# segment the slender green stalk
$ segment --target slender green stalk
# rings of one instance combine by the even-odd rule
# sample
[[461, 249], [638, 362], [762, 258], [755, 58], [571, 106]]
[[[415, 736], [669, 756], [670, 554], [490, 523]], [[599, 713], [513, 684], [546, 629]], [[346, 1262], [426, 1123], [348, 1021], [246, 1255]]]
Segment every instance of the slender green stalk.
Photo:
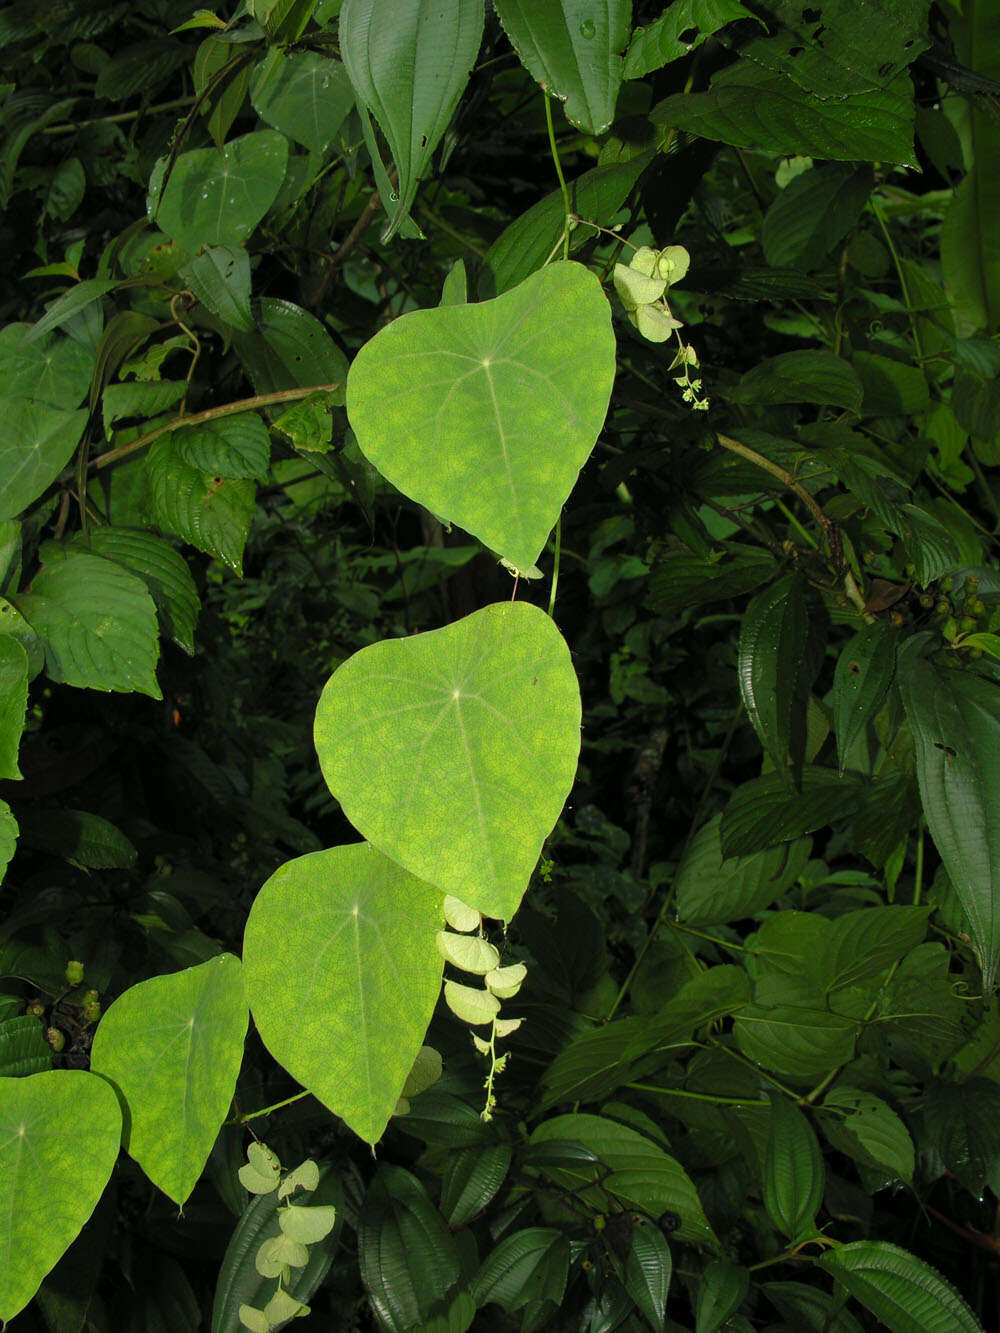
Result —
[[248, 1113], [235, 1115], [226, 1121], [225, 1125], [241, 1125], [274, 1112], [284, 1107], [304, 1099], [312, 1094], [307, 1089], [302, 1091], [272, 1105]]
[[572, 210], [569, 192], [562, 168], [555, 136], [551, 107], [551, 100], [547, 94], [544, 96], [547, 128], [550, 148], [564, 202], [564, 215], [562, 244], [564, 261], [569, 259], [569, 238]]
[[716, 1105], [726, 1105], [744, 1107], [748, 1106], [769, 1108], [772, 1103], [763, 1099], [719, 1096], [694, 1092], [687, 1090], [635, 1082], [623, 1085], [628, 1089], [660, 1095], [674, 1096], [707, 1102]]
[[553, 567], [548, 608], [548, 616], [554, 619], [554, 609], [556, 598], [559, 578], [561, 550], [561, 513], [555, 526], [555, 541]]

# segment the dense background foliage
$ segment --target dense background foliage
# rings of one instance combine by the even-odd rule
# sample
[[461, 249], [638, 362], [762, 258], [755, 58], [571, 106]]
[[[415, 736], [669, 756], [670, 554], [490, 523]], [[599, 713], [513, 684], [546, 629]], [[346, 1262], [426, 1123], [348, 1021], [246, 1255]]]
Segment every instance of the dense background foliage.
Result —
[[[990, 0], [922, 0], [499, 2], [401, 0], [379, 5], [333, 0], [261, 0], [196, 11], [189, 0], [30, 0], [0, 8], [0, 865], [0, 1199], [0, 1252], [43, 1285], [9, 1326], [19, 1332], [239, 1329], [238, 1306], [274, 1291], [253, 1265], [278, 1203], [264, 1158], [243, 1166], [251, 1129], [288, 1167], [317, 1160], [316, 1200], [338, 1216], [288, 1278], [321, 1328], [406, 1330], [914, 1330], [995, 1327], [1000, 1176], [1000, 1020], [990, 1002], [1000, 950], [1000, 581], [995, 549], [1000, 493], [1000, 13]], [[105, 1010], [132, 986], [240, 953], [260, 885], [288, 859], [358, 840], [316, 765], [312, 716], [330, 673], [364, 646], [448, 625], [512, 594], [553, 614], [570, 647], [583, 701], [582, 751], [574, 789], [514, 920], [483, 927], [505, 963], [528, 965], [499, 1070], [442, 1001], [426, 1036], [445, 1068], [371, 1148], [279, 1066], [251, 1027], [237, 1083], [210, 1129], [214, 1145], [174, 1189], [137, 1121], [93, 1214], [68, 1252], [58, 1180], [118, 1152], [114, 1109], [68, 1093], [70, 1137], [47, 1163], [50, 1211], [18, 1196], [16, 1081], [88, 1069]], [[571, 256], [605, 284], [619, 358], [608, 416], [533, 578], [513, 579], [492, 552], [385, 480], [357, 445], [343, 383], [359, 349], [403, 314], [496, 298]], [[622, 271], [639, 246], [691, 256], [677, 284], [636, 301]], [[352, 1058], [343, 1016], [302, 1006], [288, 1015], [320, 1063]], [[552, 347], [574, 347], [572, 303], [551, 324]], [[126, 1034], [140, 1060], [144, 1014]]]

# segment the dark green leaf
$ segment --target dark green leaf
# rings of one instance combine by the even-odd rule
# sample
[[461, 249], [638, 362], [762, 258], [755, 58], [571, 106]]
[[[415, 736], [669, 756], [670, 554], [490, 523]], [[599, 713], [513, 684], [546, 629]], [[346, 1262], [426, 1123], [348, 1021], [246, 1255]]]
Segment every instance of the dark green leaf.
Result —
[[778, 568], [772, 552], [729, 542], [712, 554], [721, 558], [702, 558], [683, 548], [672, 549], [654, 563], [647, 582], [646, 603], [657, 615], [672, 616], [685, 609], [718, 600], [739, 597], [773, 578]]
[[849, 412], [859, 413], [862, 400], [862, 387], [850, 363], [827, 350], [803, 351], [785, 353], [760, 363], [744, 374], [732, 397], [738, 402], [762, 406], [789, 403], [812, 403], [837, 406]]
[[250, 308], [251, 278], [249, 257], [244, 247], [220, 245], [206, 249], [181, 270], [179, 276], [204, 306], [231, 327], [239, 331], [248, 332], [255, 327]]
[[284, 52], [274, 49], [257, 69], [251, 84], [251, 99], [256, 110], [263, 120], [313, 152], [322, 153], [329, 147], [354, 104], [354, 95], [343, 65], [338, 61], [314, 51]]
[[928, 827], [970, 924], [972, 939], [981, 963], [986, 988], [992, 988], [1000, 957], [1000, 809], [994, 796], [1000, 786], [1000, 686], [968, 672], [949, 672], [938, 668], [922, 656], [923, 635], [908, 640], [899, 655], [899, 682], [905, 710], [913, 733], [921, 798]]
[[932, 1267], [896, 1245], [878, 1241], [856, 1241], [826, 1252], [816, 1261], [894, 1333], [982, 1333], [982, 1327], [962, 1298]]
[[696, 1304], [696, 1333], [717, 1333], [735, 1313], [748, 1294], [750, 1277], [746, 1268], [723, 1260], [715, 1260], [707, 1265], [703, 1273]]
[[63, 411], [26, 398], [3, 401], [3, 436], [0, 440], [0, 475], [4, 479], [0, 495], [0, 519], [16, 517], [39, 497], [58, 476], [72, 456], [86, 425], [87, 414], [83, 411]]
[[103, 423], [106, 437], [110, 439], [112, 426], [121, 419], [133, 417], [152, 417], [180, 402], [187, 388], [185, 381], [158, 380], [149, 382], [131, 382], [108, 385], [104, 390], [102, 400]]
[[116, 279], [91, 279], [80, 282], [47, 306], [46, 314], [38, 320], [24, 338], [25, 344], [29, 345], [43, 338], [53, 330], [65, 324], [80, 312], [120, 285]]
[[266, 479], [270, 460], [270, 444], [268, 432], [259, 415], [252, 411], [205, 422], [191, 427], [183, 427], [173, 432], [172, 439], [177, 458], [200, 472], [226, 478], [241, 478]]
[[93, 869], [129, 868], [135, 864], [137, 852], [133, 844], [114, 824], [98, 815], [76, 810], [49, 810], [44, 815], [23, 813], [21, 817], [22, 842], [53, 855], [61, 856], [75, 864]]
[[21, 643], [11, 635], [0, 633], [0, 779], [19, 779], [21, 774], [18, 764], [18, 753], [21, 736], [24, 728], [27, 703], [28, 669], [28, 657]]
[[562, 1301], [567, 1281], [570, 1253], [567, 1237], [560, 1231], [551, 1228], [535, 1227], [513, 1233], [503, 1239], [485, 1260], [473, 1283], [473, 1294], [478, 1306], [496, 1302], [509, 1311], [517, 1310], [534, 1301], [548, 1300], [557, 1305]]
[[860, 1165], [875, 1168], [888, 1173], [893, 1180], [901, 1180], [912, 1186], [915, 1156], [912, 1140], [902, 1120], [884, 1101], [869, 1092], [838, 1084], [826, 1094], [823, 1105], [849, 1112], [845, 1117], [826, 1118], [824, 1129], [834, 1146], [856, 1160]]
[[721, 815], [717, 815], [698, 831], [687, 847], [675, 877], [674, 892], [679, 919], [695, 925], [706, 925], [736, 921], [753, 915], [769, 906], [794, 882], [809, 856], [811, 844], [805, 838], [787, 847], [780, 847], [748, 856], [723, 859], [720, 837]]
[[73, 553], [54, 564], [44, 566], [31, 585], [30, 592], [14, 598], [17, 608], [44, 644], [47, 673], [55, 681], [86, 688], [124, 692], [138, 690], [158, 699], [162, 697], [155, 676], [158, 648], [155, 605], [141, 580], [116, 564], [94, 556]]
[[727, 857], [745, 855], [797, 838], [848, 817], [860, 808], [865, 798], [866, 786], [860, 775], [850, 772], [841, 777], [831, 770], [807, 765], [803, 771], [801, 791], [790, 792], [783, 774], [771, 773], [743, 784], [732, 795], [723, 814], [720, 829], [723, 855]]
[[250, 376], [259, 395], [296, 387], [326, 387], [347, 381], [348, 362], [323, 325], [311, 314], [290, 302], [273, 298], [263, 298], [257, 305], [256, 332], [234, 338], [234, 345]]
[[482, 40], [484, 14], [481, 0], [440, 0], [430, 9], [420, 0], [396, 0], [390, 8], [371, 0], [345, 0], [340, 12], [339, 29], [341, 56], [358, 101], [369, 109], [384, 134], [399, 177], [398, 192], [382, 192], [390, 217], [381, 239], [388, 242], [408, 217], [418, 185], [463, 93]]
[[494, 0], [494, 7], [520, 60], [548, 95], [564, 101], [567, 118], [577, 127], [594, 136], [605, 132], [611, 124], [623, 71], [622, 51], [629, 39], [630, 0], [602, 0], [597, 4], [568, 0], [550, 0], [546, 4], [533, 0]]
[[[790, 1003], [755, 1003], [742, 1009], [734, 1022], [734, 1033], [739, 1050], [753, 1062], [795, 1084], [808, 1086], [817, 1082], [834, 1067], [848, 1062], [854, 1055], [857, 1025], [849, 1019], [819, 1007], [811, 1008], [802, 1001], [800, 986], [788, 986]], [[768, 988], [771, 996], [780, 997], [781, 987], [774, 985]]]
[[18, 825], [8, 804], [0, 798], [0, 883], [2, 883], [8, 865], [14, 854], [18, 836]]
[[945, 1166], [974, 1197], [980, 1198], [986, 1185], [995, 1190], [1000, 1183], [1000, 1086], [990, 1078], [974, 1077], [958, 1084], [936, 1081], [927, 1088], [922, 1105], [924, 1121], [929, 1138]]
[[840, 242], [857, 222], [872, 185], [872, 171], [838, 164], [827, 164], [816, 167], [797, 176], [781, 191], [766, 213], [761, 230], [761, 241], [768, 264], [775, 268], [790, 267], [808, 270], [819, 265], [834, 246]]
[[626, 1260], [625, 1277], [626, 1289], [644, 1317], [655, 1328], [663, 1325], [672, 1272], [672, 1258], [668, 1242], [658, 1227], [639, 1218], [633, 1227], [630, 1249]]
[[227, 479], [220, 475], [204, 473], [186, 463], [175, 449], [169, 436], [162, 436], [151, 448], [146, 462], [156, 520], [159, 526], [227, 564], [239, 574], [242, 569], [242, 556], [254, 510], [254, 481], [245, 478]]
[[736, 0], [674, 0], [659, 17], [646, 27], [634, 30], [626, 53], [625, 79], [638, 79], [688, 54], [725, 25], [738, 19], [757, 17]]
[[807, 1117], [787, 1096], [773, 1093], [769, 1124], [769, 1133], [764, 1171], [764, 1203], [771, 1221], [793, 1242], [814, 1232], [817, 1212], [823, 1196], [825, 1175], [822, 1156], [816, 1135]]
[[785, 1319], [787, 1327], [799, 1333], [862, 1333], [861, 1325], [848, 1313], [841, 1308], [847, 1299], [845, 1295], [838, 1299], [816, 1287], [794, 1282], [772, 1282], [763, 1284], [761, 1289]]
[[93, 355], [77, 342], [64, 337], [27, 340], [33, 329], [32, 325], [14, 323], [0, 329], [0, 379], [5, 397], [30, 399], [37, 403], [65, 410], [71, 410], [79, 406], [86, 393], [93, 366]]
[[752, 600], [744, 617], [739, 640], [738, 675], [741, 696], [750, 721], [778, 774], [783, 778], [787, 775], [789, 759], [796, 779], [801, 775], [805, 738], [805, 693], [802, 687], [802, 671], [806, 645], [808, 621], [803, 582], [799, 574], [787, 574]]
[[855, 986], [877, 977], [923, 941], [930, 909], [922, 907], [895, 905], [871, 907], [843, 913], [830, 923], [820, 957], [813, 960], [816, 976], [828, 992]]
[[881, 706], [895, 672], [897, 634], [886, 620], [876, 620], [861, 629], [840, 652], [834, 677], [832, 708], [840, 771], [843, 775], [849, 752], [857, 737], [871, 721]]
[[511, 1164], [512, 1150], [508, 1144], [496, 1144], [485, 1147], [464, 1148], [449, 1157], [442, 1180], [441, 1209], [449, 1225], [454, 1228], [466, 1225], [485, 1209], [502, 1185]]
[[39, 1018], [26, 1014], [0, 1020], [0, 1076], [5, 1078], [22, 1077], [52, 1068], [52, 1049], [45, 1040], [43, 1026]]

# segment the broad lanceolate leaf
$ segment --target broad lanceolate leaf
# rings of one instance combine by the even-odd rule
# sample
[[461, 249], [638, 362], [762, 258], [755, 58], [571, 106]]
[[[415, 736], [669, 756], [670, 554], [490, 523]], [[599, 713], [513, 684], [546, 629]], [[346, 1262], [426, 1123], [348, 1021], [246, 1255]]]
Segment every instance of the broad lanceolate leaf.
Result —
[[20, 642], [11, 635], [0, 634], [0, 779], [19, 779], [21, 775], [18, 765], [19, 743], [24, 726], [27, 701], [28, 671], [28, 657]]
[[547, 94], [564, 101], [569, 122], [590, 134], [601, 134], [611, 125], [623, 72], [622, 52], [630, 36], [631, 0], [494, 0], [494, 7], [519, 58]]
[[[912, 1185], [915, 1160], [914, 1146], [905, 1124], [891, 1107], [869, 1092], [838, 1084], [825, 1097], [822, 1105], [848, 1111], [846, 1116], [829, 1117], [823, 1128], [827, 1136], [836, 1148], [850, 1156], [861, 1165], [888, 1173], [891, 1178]], [[1000, 1133], [995, 1103], [991, 1120], [995, 1135]]]
[[251, 278], [248, 252], [242, 246], [214, 246], [195, 257], [179, 274], [181, 279], [208, 310], [236, 330], [248, 332], [255, 327], [250, 307]]
[[500, 1143], [481, 1147], [470, 1147], [449, 1155], [444, 1170], [441, 1197], [441, 1209], [450, 1226], [456, 1228], [465, 1225], [482, 1212], [497, 1193], [506, 1177], [512, 1160], [512, 1150], [509, 1144]]
[[808, 617], [801, 576], [789, 573], [752, 600], [744, 617], [739, 641], [738, 674], [741, 696], [750, 721], [779, 775], [786, 776], [790, 756], [795, 777], [800, 775], [804, 748], [806, 691], [802, 686], [802, 674], [808, 627]]
[[[121, 1113], [113, 1089], [104, 1080], [86, 1071], [54, 1070], [22, 1078], [0, 1078], [0, 1320], [10, 1320], [28, 1304], [44, 1278], [78, 1234], [99, 1200], [117, 1158], [121, 1132]], [[86, 1126], [86, 1150], [81, 1150], [81, 1126]]]
[[198, 1180], [231, 1103], [242, 1058], [248, 1019], [239, 959], [223, 953], [201, 965], [135, 984], [114, 1002], [99, 1023], [92, 1050], [91, 1067], [114, 1083], [128, 1108], [125, 1148], [157, 1186], [180, 1206], [184, 1204]]
[[579, 750], [580, 696], [567, 645], [550, 619], [536, 606], [518, 602], [491, 605], [439, 630], [374, 644], [355, 654], [327, 681], [316, 712], [315, 742], [324, 778], [349, 819], [369, 841], [412, 873], [492, 917], [510, 919], [516, 911], [540, 853], [573, 783]]
[[983, 1333], [982, 1327], [962, 1298], [936, 1270], [901, 1247], [882, 1241], [858, 1241], [836, 1247], [815, 1261], [829, 1273], [856, 1299], [869, 1310], [893, 1333]]
[[691, 839], [676, 873], [674, 888], [679, 919], [688, 923], [704, 925], [736, 921], [751, 916], [769, 906], [794, 882], [809, 856], [811, 843], [803, 838], [788, 847], [780, 847], [742, 857], [723, 858], [720, 834], [721, 815], [716, 815]]
[[172, 445], [178, 457], [184, 462], [204, 473], [226, 478], [253, 478], [260, 480], [266, 479], [270, 458], [270, 443], [267, 429], [257, 413], [248, 412], [209, 421], [192, 427], [183, 427], [173, 432]]
[[761, 239], [768, 264], [773, 268], [794, 267], [807, 270], [818, 266], [833, 247], [840, 242], [856, 223], [872, 186], [872, 170], [837, 164], [827, 164], [809, 170], [794, 178], [779, 194], [766, 213], [761, 230]]
[[78, 539], [80, 545], [136, 574], [144, 582], [156, 605], [162, 632], [190, 655], [194, 650], [194, 629], [200, 609], [200, 599], [186, 561], [167, 541], [153, 533], [137, 529], [102, 527], [91, 528], [87, 535]]
[[13, 518], [22, 512], [47, 489], [70, 460], [82, 435], [87, 417], [86, 411], [65, 411], [28, 399], [0, 399], [3, 415], [3, 431], [0, 437], [0, 476], [4, 482], [0, 490], [0, 519]]
[[674, 0], [659, 17], [644, 28], [637, 28], [632, 36], [626, 56], [624, 73], [626, 79], [638, 79], [688, 54], [726, 24], [740, 18], [754, 18], [753, 13], [735, 0]]
[[234, 338], [234, 345], [252, 380], [257, 393], [264, 394], [295, 387], [324, 386], [345, 383], [348, 370], [347, 359], [317, 318], [292, 302], [271, 298], [264, 298], [255, 304], [256, 328], [254, 332]]
[[837, 406], [855, 414], [861, 410], [862, 388], [855, 372], [848, 362], [827, 350], [804, 350], [785, 353], [761, 362], [743, 376], [733, 395], [735, 401], [758, 405], [770, 405], [790, 403], [812, 403]]
[[896, 649], [896, 633], [886, 620], [878, 620], [864, 627], [841, 650], [834, 677], [833, 702], [833, 716], [840, 772], [843, 773], [851, 747], [858, 736], [879, 710], [895, 673]]
[[522, 570], [534, 566], [603, 424], [615, 371], [615, 345], [609, 305], [597, 279], [578, 263], [554, 263], [493, 301], [413, 312], [393, 321], [363, 347], [351, 365], [347, 388], [347, 410], [361, 450], [388, 481], [439, 516], [460, 525]]
[[714, 1260], [706, 1266], [698, 1292], [696, 1306], [696, 1325], [699, 1333], [715, 1333], [726, 1326], [730, 1316], [734, 1315], [748, 1294], [749, 1286], [749, 1273], [746, 1268], [725, 1260]]
[[992, 989], [1000, 962], [1000, 807], [995, 796], [1000, 787], [1000, 687], [974, 673], [940, 670], [920, 654], [926, 642], [920, 635], [907, 641], [899, 655], [899, 684], [915, 744], [918, 780], [926, 822], [970, 925], [971, 938], [981, 963], [986, 987]]
[[367, 1193], [358, 1224], [358, 1256], [361, 1275], [381, 1324], [393, 1333], [402, 1333], [427, 1319], [433, 1306], [444, 1297], [460, 1275], [459, 1252], [442, 1216], [431, 1201], [423, 1184], [411, 1173], [397, 1166], [382, 1166]]
[[778, 773], [770, 773], [740, 785], [732, 795], [722, 817], [720, 828], [722, 848], [725, 857], [746, 855], [795, 839], [854, 814], [864, 803], [867, 788], [860, 775], [848, 771], [841, 777], [832, 770], [808, 764], [803, 770], [801, 791], [790, 791], [785, 777]]
[[[339, 19], [340, 48], [346, 71], [359, 102], [369, 109], [384, 134], [400, 180], [382, 240], [389, 241], [408, 216], [420, 181], [462, 95], [481, 44], [484, 19], [483, 0], [396, 0], [388, 7], [377, 0], [344, 0]], [[391, 200], [383, 193], [387, 208]]]
[[155, 698], [162, 697], [154, 674], [158, 655], [156, 608], [141, 579], [108, 560], [85, 554], [72, 553], [53, 564], [44, 566], [32, 583], [29, 592], [13, 599], [17, 608], [44, 645], [47, 672], [53, 680], [80, 687], [123, 692], [138, 690]]
[[331, 144], [354, 105], [354, 95], [343, 65], [338, 61], [313, 51], [286, 53], [274, 48], [258, 67], [251, 84], [251, 101], [262, 119], [311, 151], [321, 153]]
[[158, 525], [209, 554], [221, 559], [238, 573], [242, 573], [242, 556], [254, 510], [254, 482], [246, 477], [227, 478], [217, 473], [206, 473], [184, 461], [168, 434], [152, 444], [146, 461], [155, 518]]
[[657, 124], [674, 127], [723, 143], [781, 154], [801, 154], [834, 161], [882, 161], [904, 164], [913, 163], [913, 97], [909, 78], [904, 74], [886, 88], [848, 94], [826, 101], [802, 90], [791, 78], [743, 59], [716, 75], [708, 92], [672, 95], [652, 109], [651, 118]]
[[372, 1145], [382, 1135], [420, 1048], [439, 992], [443, 962], [433, 942], [441, 921], [440, 894], [364, 843], [309, 854], [286, 863], [264, 885], [251, 908], [244, 941], [245, 980], [254, 1020], [270, 1053], [322, 1102]]
[[659, 1227], [639, 1218], [634, 1225], [630, 1250], [626, 1260], [625, 1277], [626, 1289], [642, 1314], [654, 1328], [663, 1326], [666, 1306], [672, 1274], [672, 1257], [668, 1242]]
[[645, 1135], [604, 1115], [568, 1114], [545, 1120], [533, 1132], [529, 1143], [536, 1145], [556, 1140], [579, 1144], [591, 1151], [609, 1172], [596, 1170], [592, 1160], [541, 1167], [556, 1183], [580, 1192], [579, 1197], [606, 1212], [608, 1194], [626, 1207], [637, 1208], [654, 1218], [669, 1210], [681, 1219], [675, 1233], [678, 1239], [715, 1249], [717, 1242], [703, 1211], [695, 1186], [679, 1163]]
[[823, 1196], [824, 1178], [823, 1158], [816, 1135], [807, 1117], [786, 1095], [774, 1094], [769, 1120], [769, 1135], [764, 1170], [764, 1204], [773, 1223], [793, 1242], [815, 1230], [816, 1214]]
[[534, 1302], [550, 1302], [557, 1307], [562, 1301], [567, 1283], [570, 1255], [568, 1239], [559, 1229], [544, 1227], [530, 1227], [505, 1236], [484, 1261], [473, 1282], [473, 1292], [477, 1305], [498, 1304], [508, 1311], [516, 1311]]
[[288, 153], [288, 139], [274, 130], [258, 130], [231, 141], [222, 148], [198, 149], [180, 154], [164, 186], [167, 159], [159, 160], [150, 182], [149, 209], [157, 224], [185, 250], [193, 254], [203, 246], [242, 246], [272, 204], [284, 179]]

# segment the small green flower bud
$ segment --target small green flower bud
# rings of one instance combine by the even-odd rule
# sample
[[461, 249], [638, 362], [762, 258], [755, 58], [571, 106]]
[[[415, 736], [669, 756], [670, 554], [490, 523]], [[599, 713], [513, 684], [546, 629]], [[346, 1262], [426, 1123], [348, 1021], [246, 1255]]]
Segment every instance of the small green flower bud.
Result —
[[941, 626], [941, 632], [944, 638], [950, 642], [954, 641], [959, 632], [958, 621], [952, 616]]
[[977, 625], [976, 619], [972, 616], [966, 615], [959, 622], [959, 627], [964, 633], [969, 633], [975, 630]]
[[945, 599], [941, 599], [936, 603], [934, 608], [937, 614], [947, 616], [951, 613], [951, 603]]
[[970, 575], [965, 578], [964, 585], [964, 589], [967, 595], [975, 594], [978, 590], [980, 585], [979, 577]]
[[65, 971], [65, 979], [70, 986], [77, 986], [84, 980], [84, 965], [81, 961], [72, 960], [67, 963]]
[[944, 592], [951, 592], [954, 587], [954, 580], [950, 575], [940, 580], [939, 585], [940, 589]]
[[986, 614], [986, 604], [979, 598], [974, 598], [967, 604], [967, 609], [970, 614], [978, 617]]
[[929, 609], [933, 608], [935, 604], [933, 596], [928, 593], [923, 593], [919, 599], [920, 605], [925, 609]]
[[43, 1017], [45, 1013], [45, 1007], [40, 1000], [36, 999], [26, 1005], [26, 1013], [31, 1016], [39, 1017]]

